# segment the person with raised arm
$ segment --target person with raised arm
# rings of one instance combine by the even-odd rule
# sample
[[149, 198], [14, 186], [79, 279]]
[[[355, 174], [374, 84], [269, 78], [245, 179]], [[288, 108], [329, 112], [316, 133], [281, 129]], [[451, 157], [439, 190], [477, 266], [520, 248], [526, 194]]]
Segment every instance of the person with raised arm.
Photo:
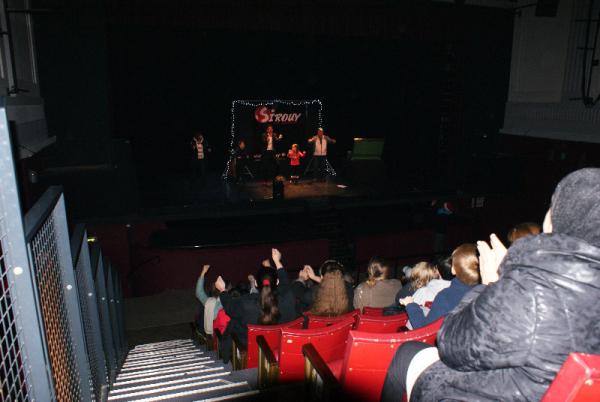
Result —
[[214, 285], [211, 291], [211, 296], [208, 296], [204, 288], [205, 282], [205, 276], [211, 266], [206, 264], [203, 267], [196, 284], [195, 294], [197, 299], [201, 302], [204, 308], [203, 321], [203, 326], [205, 334], [209, 335], [213, 335], [213, 322], [218, 313], [222, 309], [222, 305], [219, 299], [218, 291]]
[[261, 169], [265, 183], [273, 179], [276, 175], [278, 170], [276, 158], [277, 148], [276, 142], [282, 141], [283, 135], [273, 131], [273, 125], [268, 125], [262, 137], [263, 146], [261, 158]]
[[319, 181], [325, 181], [325, 179], [330, 172], [330, 165], [327, 159], [328, 144], [335, 144], [336, 140], [324, 134], [323, 128], [317, 128], [317, 134], [308, 139], [308, 143], [312, 143], [314, 147], [313, 152], [313, 156], [306, 170], [312, 170], [315, 178]]
[[225, 289], [225, 283], [219, 275], [214, 286], [221, 292], [220, 299], [226, 313], [231, 319], [223, 336], [221, 344], [222, 348], [221, 352], [224, 361], [229, 361], [231, 357], [231, 335], [235, 334], [244, 346], [247, 342], [247, 324], [269, 325], [288, 322], [295, 319], [300, 315], [296, 312], [295, 300], [290, 288], [290, 282], [281, 260], [282, 256], [278, 249], [272, 248], [272, 259], [276, 268], [261, 266], [254, 276], [258, 293], [249, 293], [237, 298], [231, 297]]
[[293, 144], [291, 149], [289, 150], [287, 155], [290, 160], [290, 176], [289, 174], [290, 183], [298, 184], [300, 176], [300, 158], [304, 157], [306, 153], [298, 150], [298, 144]]

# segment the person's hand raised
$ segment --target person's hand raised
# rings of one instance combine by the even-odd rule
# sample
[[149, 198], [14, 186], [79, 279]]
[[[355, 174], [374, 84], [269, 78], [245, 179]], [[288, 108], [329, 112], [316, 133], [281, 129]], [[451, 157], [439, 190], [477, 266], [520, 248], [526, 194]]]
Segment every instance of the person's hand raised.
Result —
[[210, 267], [210, 265], [206, 264], [204, 265], [203, 265], [202, 269], [201, 276], [204, 276], [208, 271]]
[[272, 248], [272, 258], [274, 262], [280, 261], [282, 256], [280, 251], [278, 249], [274, 248]]
[[321, 277], [317, 276], [314, 272], [313, 268], [309, 265], [305, 265], [304, 268], [306, 271], [309, 279], [310, 279], [318, 283], [322, 282], [321, 281]]
[[309, 276], [307, 272], [306, 268], [303, 268], [299, 273], [299, 279], [305, 282], [308, 280], [309, 280]]
[[272, 248], [272, 259], [275, 264], [276, 268], [279, 269], [283, 268], [283, 266], [281, 262], [282, 255], [280, 251], [278, 249], [274, 248]]
[[479, 266], [482, 284], [486, 285], [495, 282], [499, 279], [499, 267], [507, 252], [506, 248], [495, 234], [490, 234], [490, 244], [484, 241], [477, 241], [477, 247], [479, 254]]
[[219, 292], [223, 292], [225, 290], [226, 286], [225, 282], [221, 276], [218, 276], [218, 277], [215, 282], [215, 287]]

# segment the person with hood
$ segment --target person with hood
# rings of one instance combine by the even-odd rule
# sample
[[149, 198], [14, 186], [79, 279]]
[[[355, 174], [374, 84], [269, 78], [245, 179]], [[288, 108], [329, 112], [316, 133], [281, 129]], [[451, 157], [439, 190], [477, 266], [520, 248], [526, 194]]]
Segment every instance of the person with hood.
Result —
[[491, 235], [491, 247], [485, 242], [478, 242], [482, 284], [469, 292], [455, 309], [447, 315], [437, 338], [437, 349], [410, 341], [399, 348], [388, 370], [382, 394], [382, 401], [399, 400], [406, 390], [409, 401], [453, 400], [484, 401], [540, 401], [570, 352], [600, 354], [600, 211], [600, 169], [586, 168], [567, 175], [557, 186], [543, 224], [543, 234], [523, 238], [513, 244], [508, 251], [495, 235]]

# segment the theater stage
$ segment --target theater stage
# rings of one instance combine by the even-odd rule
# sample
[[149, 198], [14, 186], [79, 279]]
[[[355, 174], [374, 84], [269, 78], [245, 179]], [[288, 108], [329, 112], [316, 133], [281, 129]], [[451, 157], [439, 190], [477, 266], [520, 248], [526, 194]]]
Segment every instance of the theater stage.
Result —
[[[359, 194], [355, 188], [331, 178], [325, 182], [320, 182], [308, 179], [306, 180], [300, 180], [298, 184], [293, 184], [288, 181], [284, 182], [284, 191], [283, 198], [291, 200], [301, 198], [358, 196]], [[229, 184], [229, 186], [241, 195], [245, 195], [248, 199], [255, 200], [267, 200], [273, 198], [273, 187], [271, 183], [266, 183], [259, 181], [254, 181], [242, 184]]]

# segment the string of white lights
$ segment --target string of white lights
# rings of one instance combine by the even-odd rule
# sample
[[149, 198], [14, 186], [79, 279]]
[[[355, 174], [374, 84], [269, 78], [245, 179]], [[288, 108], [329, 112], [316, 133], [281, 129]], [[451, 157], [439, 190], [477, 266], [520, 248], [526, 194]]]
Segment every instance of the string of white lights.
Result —
[[228, 160], [224, 171], [221, 178], [225, 179], [230, 176], [231, 164], [235, 155], [235, 110], [237, 105], [250, 107], [267, 106], [271, 106], [277, 104], [297, 106], [318, 105], [318, 127], [323, 127], [323, 122], [322, 111], [323, 107], [322, 103], [319, 99], [307, 100], [285, 100], [276, 99], [272, 100], [236, 100], [232, 101], [231, 112], [231, 119], [230, 156]]

